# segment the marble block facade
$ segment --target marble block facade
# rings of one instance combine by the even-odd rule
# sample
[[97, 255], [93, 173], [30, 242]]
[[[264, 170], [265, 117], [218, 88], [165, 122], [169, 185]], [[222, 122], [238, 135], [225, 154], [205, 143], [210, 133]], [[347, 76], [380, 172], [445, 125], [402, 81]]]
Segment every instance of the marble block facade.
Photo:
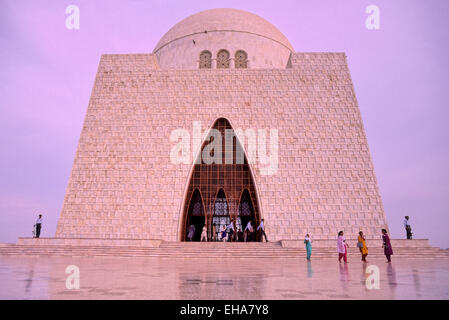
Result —
[[[345, 54], [341, 53], [311, 53], [295, 52], [286, 38], [272, 25], [258, 16], [235, 9], [213, 9], [188, 17], [170, 30], [157, 45], [152, 54], [103, 54], [99, 64], [56, 232], [57, 238], [150, 239], [180, 241], [184, 230], [183, 215], [195, 155], [191, 151], [189, 163], [173, 163], [170, 156], [175, 143], [169, 138], [175, 129], [184, 129], [191, 134], [189, 143], [193, 143], [193, 122], [201, 123], [203, 138], [218, 118], [225, 118], [234, 129], [276, 129], [278, 133], [278, 164], [275, 174], [263, 174], [264, 165], [257, 161], [250, 165], [255, 188], [260, 218], [264, 218], [269, 240], [299, 240], [308, 232], [314, 239], [335, 240], [338, 230], [344, 230], [348, 238], [356, 236], [361, 229], [370, 238], [379, 238], [380, 228], [388, 228], [368, 145]], [[247, 154], [248, 148], [245, 137], [237, 135]], [[238, 60], [236, 52], [240, 49], [247, 61]]]

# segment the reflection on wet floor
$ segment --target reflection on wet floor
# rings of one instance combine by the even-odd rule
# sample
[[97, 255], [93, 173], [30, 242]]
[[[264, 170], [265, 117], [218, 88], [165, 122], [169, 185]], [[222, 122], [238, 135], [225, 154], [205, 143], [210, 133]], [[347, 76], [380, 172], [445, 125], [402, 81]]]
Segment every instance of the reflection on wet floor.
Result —
[[[312, 261], [306, 261], [302, 259], [229, 259], [135, 258], [43, 257], [17, 256], [13, 257], [0, 256], [0, 299], [7, 299], [449, 299], [449, 259], [437, 260], [406, 258], [397, 258], [391, 264], [385, 263], [384, 259], [372, 259], [368, 264], [353, 260], [348, 263], [339, 263], [334, 259], [316, 259]], [[65, 268], [69, 265], [76, 265], [80, 271], [80, 289], [66, 289], [66, 282], [68, 275]], [[369, 274], [366, 269], [371, 265], [377, 266], [379, 271], [379, 289], [368, 289], [366, 284]]]

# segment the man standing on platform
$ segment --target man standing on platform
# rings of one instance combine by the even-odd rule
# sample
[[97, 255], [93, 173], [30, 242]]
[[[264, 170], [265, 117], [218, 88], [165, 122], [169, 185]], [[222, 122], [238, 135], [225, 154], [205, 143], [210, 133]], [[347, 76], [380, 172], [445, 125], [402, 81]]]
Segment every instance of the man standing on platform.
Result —
[[403, 222], [405, 230], [406, 230], [406, 233], [407, 239], [412, 239], [412, 235], [411, 228], [409, 221], [409, 216], [405, 216], [405, 218]]
[[39, 238], [42, 225], [43, 219], [42, 220], [42, 215], [41, 213], [36, 221], [36, 238]]

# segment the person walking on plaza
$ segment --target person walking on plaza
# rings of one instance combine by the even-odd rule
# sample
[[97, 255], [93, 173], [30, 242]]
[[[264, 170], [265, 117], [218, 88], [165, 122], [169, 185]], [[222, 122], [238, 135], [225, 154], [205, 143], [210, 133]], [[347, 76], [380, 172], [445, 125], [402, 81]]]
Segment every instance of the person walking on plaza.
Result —
[[231, 220], [231, 221], [227, 227], [228, 231], [229, 229], [228, 235], [229, 233], [228, 240], [228, 241], [232, 242], [234, 237], [234, 220]]
[[311, 261], [312, 247], [311, 243], [312, 241], [309, 235], [310, 234], [306, 234], [304, 241], [305, 245], [306, 245], [307, 259], [309, 261]]
[[359, 232], [359, 233], [357, 245], [361, 253], [363, 262], [367, 262], [366, 259], [366, 258], [368, 254], [368, 249], [367, 249], [365, 236], [364, 236], [362, 231]]
[[338, 233], [337, 244], [337, 249], [339, 256], [340, 257], [338, 259], [340, 263], [342, 258], [343, 258], [345, 263], [347, 263], [347, 245], [345, 240], [343, 231], [341, 231]]
[[203, 238], [207, 243], [207, 228], [205, 224], [202, 229], [201, 238], [201, 242], [203, 242]]
[[404, 227], [406, 231], [406, 235], [407, 239], [412, 239], [412, 233], [410, 224], [409, 220], [409, 216], [405, 216], [405, 218], [403, 222]]
[[391, 245], [390, 239], [387, 233], [387, 231], [386, 229], [382, 229], [382, 233], [383, 245], [384, 253], [387, 259], [387, 262], [390, 263], [391, 261], [391, 255], [393, 255], [393, 251]]
[[35, 226], [36, 228], [36, 232], [35, 237], [38, 238], [40, 237], [40, 234], [42, 226], [43, 221], [42, 216], [42, 214], [39, 214], [38, 219], [37, 218]]
[[261, 230], [260, 233], [260, 238], [263, 242], [262, 234], [265, 238], [265, 241], [268, 242], [266, 234], [264, 230], [264, 219], [261, 219], [261, 221], [257, 229], [257, 231]]
[[195, 232], [195, 228], [193, 224], [192, 223], [189, 227], [188, 236], [189, 241], [193, 241], [194, 236]]

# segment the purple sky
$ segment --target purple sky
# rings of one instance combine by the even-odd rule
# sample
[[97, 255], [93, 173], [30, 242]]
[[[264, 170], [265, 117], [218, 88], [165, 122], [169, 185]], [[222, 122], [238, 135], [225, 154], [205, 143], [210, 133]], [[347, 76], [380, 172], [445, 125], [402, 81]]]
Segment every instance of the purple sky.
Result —
[[[149, 53], [168, 29], [187, 16], [206, 9], [228, 7], [246, 10], [267, 19], [283, 32], [297, 51], [327, 51], [346, 52], [391, 233], [394, 238], [404, 237], [402, 222], [404, 215], [409, 215], [416, 238], [429, 238], [432, 245], [449, 248], [449, 196], [448, 102], [449, 98], [449, 0], [389, 0], [301, 1], [297, 0], [217, 1], [210, 0], [180, 1], [160, 0], [124, 1], [100, 0], [44, 1], [0, 0], [0, 242], [16, 242], [18, 236], [31, 236], [32, 226], [38, 213], [43, 213], [45, 219], [42, 236], [54, 235], [100, 56], [104, 53]], [[65, 9], [71, 3], [80, 7], [80, 30], [68, 30], [65, 26]], [[380, 30], [369, 30], [365, 28], [366, 8], [370, 3], [380, 7]]]

